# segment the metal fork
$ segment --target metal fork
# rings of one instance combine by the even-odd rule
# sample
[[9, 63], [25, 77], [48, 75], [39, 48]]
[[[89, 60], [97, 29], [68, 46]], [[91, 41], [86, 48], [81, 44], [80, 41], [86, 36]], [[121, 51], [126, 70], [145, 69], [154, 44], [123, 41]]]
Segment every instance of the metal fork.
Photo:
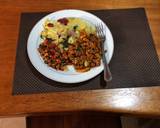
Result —
[[104, 80], [107, 82], [112, 80], [112, 76], [108, 65], [107, 59], [105, 55], [106, 51], [104, 47], [105, 42], [106, 38], [106, 32], [104, 28], [104, 25], [102, 23], [98, 23], [96, 26], [97, 31], [97, 35], [101, 40], [102, 48], [101, 46], [102, 50], [102, 59], [103, 57], [102, 61], [103, 59], [104, 69]]

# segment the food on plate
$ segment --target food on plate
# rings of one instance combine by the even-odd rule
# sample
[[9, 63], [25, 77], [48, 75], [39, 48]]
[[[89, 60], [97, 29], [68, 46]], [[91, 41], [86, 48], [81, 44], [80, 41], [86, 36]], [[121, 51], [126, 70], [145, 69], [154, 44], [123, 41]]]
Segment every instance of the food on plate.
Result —
[[94, 25], [83, 19], [79, 18], [60, 18], [62, 19], [55, 20], [51, 20], [47, 19], [44, 24], [43, 26], [44, 28], [40, 35], [42, 39], [42, 40], [39, 46], [38, 50], [44, 62], [45, 63], [49, 66], [57, 70], [59, 70], [66, 71], [68, 65], [73, 65], [76, 71], [79, 72], [84, 72], [88, 71], [92, 68], [95, 67], [100, 66], [101, 62], [101, 42], [99, 38], [97, 37], [96, 33], [96, 29]]

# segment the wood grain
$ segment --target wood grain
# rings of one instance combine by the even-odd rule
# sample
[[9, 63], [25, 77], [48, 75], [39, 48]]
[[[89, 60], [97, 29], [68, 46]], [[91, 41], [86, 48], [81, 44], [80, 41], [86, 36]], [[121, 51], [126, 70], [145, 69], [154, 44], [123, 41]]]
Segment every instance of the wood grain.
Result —
[[39, 12], [50, 11], [69, 8], [84, 9], [88, 10], [95, 9], [127, 8], [142, 7], [146, 9], [149, 22], [155, 43], [156, 49], [160, 58], [160, 28], [159, 30], [160, 22], [160, 0], [138, 0], [134, 1], [130, 0], [112, 0], [108, 1], [104, 0], [88, 0], [87, 2], [84, 0], [66, 0], [53, 0], [55, 1], [47, 0], [43, 1], [39, 0], [34, 1], [32, 0], [1, 0], [0, 3], [0, 66], [1, 64], [0, 73], [0, 116], [14, 116], [34, 114], [38, 113], [47, 112], [45, 113], [54, 112], [84, 111], [92, 110], [93, 111], [115, 112], [117, 113], [139, 115], [147, 115], [160, 116], [160, 87], [139, 88], [121, 89], [98, 90], [92, 91], [68, 92], [63, 93], [63, 92], [56, 93], [40, 94], [27, 95], [17, 96], [12, 96], [12, 81], [13, 77], [17, 42], [19, 29], [20, 13], [23, 12]]

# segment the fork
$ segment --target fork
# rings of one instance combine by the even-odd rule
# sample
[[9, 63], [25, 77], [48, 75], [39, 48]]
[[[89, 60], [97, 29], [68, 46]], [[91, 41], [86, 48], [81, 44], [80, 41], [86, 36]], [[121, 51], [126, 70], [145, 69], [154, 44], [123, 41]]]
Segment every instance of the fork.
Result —
[[102, 46], [101, 49], [102, 47], [102, 56], [103, 60], [102, 58], [104, 66], [104, 80], [107, 82], [112, 80], [112, 76], [108, 65], [107, 59], [105, 55], [106, 51], [104, 48], [106, 37], [106, 31], [104, 29], [104, 25], [102, 23], [98, 23], [96, 26], [97, 34], [98, 37], [100, 38]]

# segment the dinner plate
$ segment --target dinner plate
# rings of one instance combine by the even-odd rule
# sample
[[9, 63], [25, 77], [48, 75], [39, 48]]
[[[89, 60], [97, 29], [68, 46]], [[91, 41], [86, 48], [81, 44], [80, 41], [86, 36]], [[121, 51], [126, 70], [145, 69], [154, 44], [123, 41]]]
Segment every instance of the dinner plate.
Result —
[[103, 21], [96, 16], [88, 12], [80, 10], [69, 9], [67, 10], [62, 10], [54, 12], [48, 15], [47, 15], [37, 22], [35, 26], [32, 29], [29, 35], [28, 41], [27, 44], [27, 52], [30, 60], [33, 66], [42, 74], [46, 77], [50, 79], [58, 82], [67, 83], [77, 83], [85, 81], [90, 79], [96, 76], [102, 72], [104, 68], [102, 61], [100, 66], [93, 68], [90, 70], [86, 72], [80, 73], [76, 72], [72, 66], [69, 66], [69, 70], [67, 71], [59, 71], [54, 69], [50, 67], [46, 64], [43, 61], [37, 49], [38, 49], [39, 45], [41, 42], [40, 34], [43, 29], [43, 25], [46, 19], [49, 19], [56, 20], [60, 18], [69, 17], [74, 17], [81, 18], [86, 20], [92, 24], [95, 25], [98, 23], [102, 23], [105, 29], [103, 30], [106, 31], [106, 34], [105, 49], [107, 50], [106, 55], [108, 62], [109, 63], [112, 57], [113, 53], [114, 46], [113, 42], [113, 38], [111, 33], [109, 29]]

